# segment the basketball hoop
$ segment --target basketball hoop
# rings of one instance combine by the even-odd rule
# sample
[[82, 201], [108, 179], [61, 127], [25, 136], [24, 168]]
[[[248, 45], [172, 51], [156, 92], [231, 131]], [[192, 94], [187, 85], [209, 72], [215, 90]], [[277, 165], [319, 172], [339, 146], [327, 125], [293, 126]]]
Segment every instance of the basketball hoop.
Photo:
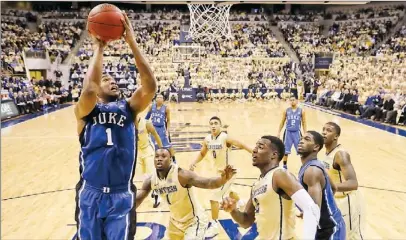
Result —
[[223, 37], [231, 38], [231, 28], [229, 23], [229, 19], [230, 9], [233, 4], [196, 4], [192, 3], [187, 5], [190, 11], [190, 23], [189, 36], [193, 38], [193, 40], [207, 41], [211, 42]]

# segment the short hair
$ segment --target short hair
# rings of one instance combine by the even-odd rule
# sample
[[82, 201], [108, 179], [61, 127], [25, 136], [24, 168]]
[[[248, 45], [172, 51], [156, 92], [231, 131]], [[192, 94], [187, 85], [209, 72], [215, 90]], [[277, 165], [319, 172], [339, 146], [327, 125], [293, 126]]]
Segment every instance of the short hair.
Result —
[[319, 150], [317, 151], [319, 151], [323, 148], [324, 144], [324, 140], [323, 136], [319, 133], [315, 131], [306, 131], [312, 135], [315, 143], [320, 146]]
[[159, 93], [155, 96], [157, 97], [161, 97], [164, 98], [164, 97], [163, 93]]
[[337, 134], [339, 137], [341, 133], [341, 127], [337, 124], [334, 122], [328, 122], [325, 124], [332, 126]]
[[221, 121], [219, 117], [215, 116], [214, 116], [210, 118], [209, 122], [213, 120], [218, 120], [220, 123], [221, 125]]
[[266, 139], [270, 141], [271, 142], [270, 144], [271, 148], [272, 148], [278, 152], [278, 161], [280, 161], [283, 159], [285, 152], [285, 147], [283, 142], [282, 141], [282, 140], [275, 136], [266, 135], [261, 137], [262, 139]]
[[171, 153], [169, 149], [164, 147], [158, 147], [160, 148], [156, 149], [155, 153], [156, 152], [159, 150], [164, 150], [168, 152], [169, 153], [169, 157], [172, 157]]

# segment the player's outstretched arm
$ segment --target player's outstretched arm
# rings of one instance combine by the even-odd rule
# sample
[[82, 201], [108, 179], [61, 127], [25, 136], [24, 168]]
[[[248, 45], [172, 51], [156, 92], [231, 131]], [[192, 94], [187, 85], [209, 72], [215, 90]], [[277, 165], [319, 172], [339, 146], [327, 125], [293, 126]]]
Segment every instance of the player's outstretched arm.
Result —
[[319, 206], [315, 203], [308, 193], [303, 188], [293, 175], [286, 170], [279, 170], [274, 173], [273, 178], [273, 188], [278, 194], [282, 191], [288, 195], [301, 210], [303, 213], [303, 218], [304, 222], [303, 227], [303, 239], [314, 239], [317, 231], [317, 227], [319, 222], [320, 216], [320, 210]]
[[141, 85], [133, 94], [129, 100], [128, 100], [131, 108], [136, 115], [146, 109], [151, 102], [155, 94], [157, 89], [157, 85], [156, 80], [150, 67], [148, 62], [144, 57], [136, 42], [135, 36], [133, 30], [133, 28], [130, 21], [125, 13], [123, 13], [124, 17], [123, 24], [125, 28], [125, 34], [124, 38], [129, 45], [131, 49], [135, 59], [136, 66], [139, 71], [141, 80]]
[[346, 181], [344, 181], [340, 183], [335, 183], [335, 190], [338, 192], [344, 192], [348, 191], [357, 190], [358, 188], [358, 182], [357, 177], [355, 171], [351, 162], [350, 156], [348, 152], [342, 151], [340, 151], [335, 154], [334, 160], [334, 164], [340, 165], [339, 166], [339, 167], [342, 173], [345, 180]]
[[208, 151], [206, 141], [203, 141], [201, 150], [200, 151], [197, 157], [192, 163], [190, 166], [190, 170], [193, 171], [194, 171], [195, 168], [197, 163], [199, 163], [206, 155]]
[[285, 120], [286, 122], [286, 109], [283, 113], [281, 121], [279, 127], [278, 134], [278, 138], [280, 138], [280, 135], [282, 130], [284, 126]]
[[171, 112], [169, 106], [167, 106], [166, 109], [166, 128], [167, 134], [169, 137], [169, 132], [171, 121]]
[[304, 110], [302, 110], [302, 126], [304, 134], [306, 131], [307, 133], [307, 125], [306, 114]]
[[136, 208], [138, 208], [144, 200], [149, 194], [151, 190], [151, 176], [148, 177], [148, 178], [144, 180], [142, 187], [142, 188], [137, 190], [136, 201]]
[[148, 132], [153, 136], [156, 141], [158, 146], [161, 148], [163, 147], [163, 145], [159, 135], [158, 134], [155, 128], [151, 122], [149, 121], [147, 121], [146, 126]]
[[243, 149], [250, 153], [254, 152], [252, 148], [237, 140], [229, 137], [227, 137], [227, 145], [235, 146], [239, 148]]
[[231, 165], [227, 165], [225, 169], [223, 170], [221, 175], [220, 177], [206, 178], [199, 176], [195, 173], [191, 171], [185, 170], [182, 169], [179, 173], [179, 181], [183, 187], [189, 187], [193, 186], [199, 188], [208, 189], [212, 189], [219, 188], [222, 186], [233, 177], [236, 173], [236, 169], [233, 169]]
[[90, 62], [88, 71], [85, 78], [83, 82], [83, 87], [81, 95], [78, 102], [75, 106], [74, 112], [77, 119], [81, 119], [89, 114], [94, 108], [97, 102], [97, 94], [99, 90], [102, 76], [103, 68], [103, 51], [106, 43], [100, 40], [93, 38], [94, 42], [94, 54]]
[[322, 197], [322, 192], [323, 186], [322, 188], [322, 183], [324, 180], [324, 175], [322, 171], [322, 170], [317, 167], [309, 166], [306, 170], [304, 174], [303, 181], [308, 187], [307, 191], [314, 201], [319, 207], [320, 208], [321, 207]]
[[252, 198], [249, 199], [244, 211], [242, 212], [237, 209], [236, 206], [237, 201], [234, 199], [229, 197], [225, 197], [221, 203], [221, 208], [222, 206], [223, 210], [230, 213], [232, 217], [241, 227], [246, 228], [250, 227], [255, 221], [255, 209], [252, 202]]

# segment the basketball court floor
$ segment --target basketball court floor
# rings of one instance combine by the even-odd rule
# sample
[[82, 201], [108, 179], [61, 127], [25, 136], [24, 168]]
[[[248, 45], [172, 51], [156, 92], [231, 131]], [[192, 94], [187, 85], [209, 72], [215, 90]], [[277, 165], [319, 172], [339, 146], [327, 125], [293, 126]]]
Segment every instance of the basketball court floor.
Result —
[[[79, 143], [76, 134], [76, 124], [72, 106], [2, 129], [1, 138], [1, 152], [2, 156], [1, 169], [1, 231], [1, 239], [72, 239], [75, 233], [74, 211], [75, 207], [75, 193], [74, 188], [79, 178], [78, 161]], [[391, 128], [384, 130], [344, 118], [340, 115], [305, 107], [307, 113], [308, 129], [321, 131], [323, 124], [330, 120], [340, 124], [343, 132], [339, 141], [350, 153], [365, 200], [367, 226], [363, 239], [406, 239], [406, 209], [404, 205], [406, 201], [406, 135], [404, 131]], [[184, 103], [172, 106], [172, 124], [171, 133], [180, 166], [188, 169], [189, 163], [198, 155], [199, 144], [209, 130], [208, 125], [209, 118], [215, 115], [220, 117], [224, 123], [230, 125], [228, 129], [230, 135], [252, 146], [263, 135], [277, 133], [282, 111], [288, 105], [284, 103], [264, 103], [223, 103], [219, 104], [209, 103]], [[138, 210], [138, 222], [137, 239], [158, 239], [163, 236], [169, 215], [165, 203], [156, 209], [152, 208], [152, 201], [148, 198]], [[250, 155], [242, 150], [232, 150], [230, 156], [231, 163], [238, 169], [238, 179], [234, 187], [243, 199], [248, 199], [250, 192], [250, 186], [259, 175], [259, 171], [251, 165]], [[222, 229], [217, 239], [252, 239], [256, 236], [255, 229], [243, 229], [234, 224], [228, 214], [220, 212]], [[297, 174], [300, 166], [300, 159], [294, 155], [288, 163], [290, 171]], [[200, 190], [198, 198], [207, 210], [209, 207], [207, 190]], [[210, 175], [210, 166], [203, 161], [196, 171], [205, 176]], [[301, 220], [297, 220], [297, 235], [301, 236]], [[140, 188], [141, 182], [138, 174], [136, 184]]]

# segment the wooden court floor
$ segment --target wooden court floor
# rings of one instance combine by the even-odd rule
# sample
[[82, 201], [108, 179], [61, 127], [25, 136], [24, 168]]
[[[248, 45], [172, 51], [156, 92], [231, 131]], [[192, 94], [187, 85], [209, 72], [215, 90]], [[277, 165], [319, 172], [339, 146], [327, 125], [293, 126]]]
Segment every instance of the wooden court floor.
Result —
[[[1, 239], [72, 239], [75, 232], [74, 212], [75, 206], [75, 196], [74, 187], [78, 180], [78, 158], [79, 146], [75, 129], [76, 125], [72, 106], [4, 129], [1, 134], [1, 152], [2, 156], [1, 169]], [[317, 110], [307, 108], [308, 129], [321, 131], [323, 124], [328, 121], [337, 121], [341, 126], [343, 131], [340, 141], [351, 155], [365, 199], [367, 226], [363, 239], [406, 239], [406, 209], [404, 205], [406, 201], [406, 138]], [[208, 131], [208, 121], [211, 116], [217, 115], [227, 124], [230, 135], [253, 146], [259, 137], [266, 134], [277, 134], [282, 109], [286, 107], [286, 103], [232, 103], [212, 104], [184, 103], [172, 106], [172, 139], [179, 152], [176, 157], [181, 166], [187, 167], [197, 154], [198, 144]], [[137, 239], [144, 239], [157, 231], [163, 231], [168, 219], [167, 207], [163, 204], [157, 209], [152, 209], [152, 202], [148, 199], [138, 210], [138, 222]], [[250, 191], [250, 186], [259, 175], [259, 171], [251, 165], [250, 154], [240, 150], [233, 150], [230, 156], [231, 162], [238, 170], [238, 181], [234, 187], [243, 199], [248, 199]], [[235, 239], [251, 232], [239, 228], [230, 221], [231, 217], [222, 211], [220, 217], [223, 228], [217, 239]], [[297, 175], [300, 163], [298, 156], [291, 156], [288, 168]], [[209, 207], [206, 190], [199, 190], [199, 198], [206, 209]], [[199, 174], [210, 174], [209, 165], [204, 162], [196, 169]], [[299, 237], [301, 233], [301, 220], [298, 220], [297, 232]], [[140, 186], [140, 176], [137, 176], [137, 186]]]

